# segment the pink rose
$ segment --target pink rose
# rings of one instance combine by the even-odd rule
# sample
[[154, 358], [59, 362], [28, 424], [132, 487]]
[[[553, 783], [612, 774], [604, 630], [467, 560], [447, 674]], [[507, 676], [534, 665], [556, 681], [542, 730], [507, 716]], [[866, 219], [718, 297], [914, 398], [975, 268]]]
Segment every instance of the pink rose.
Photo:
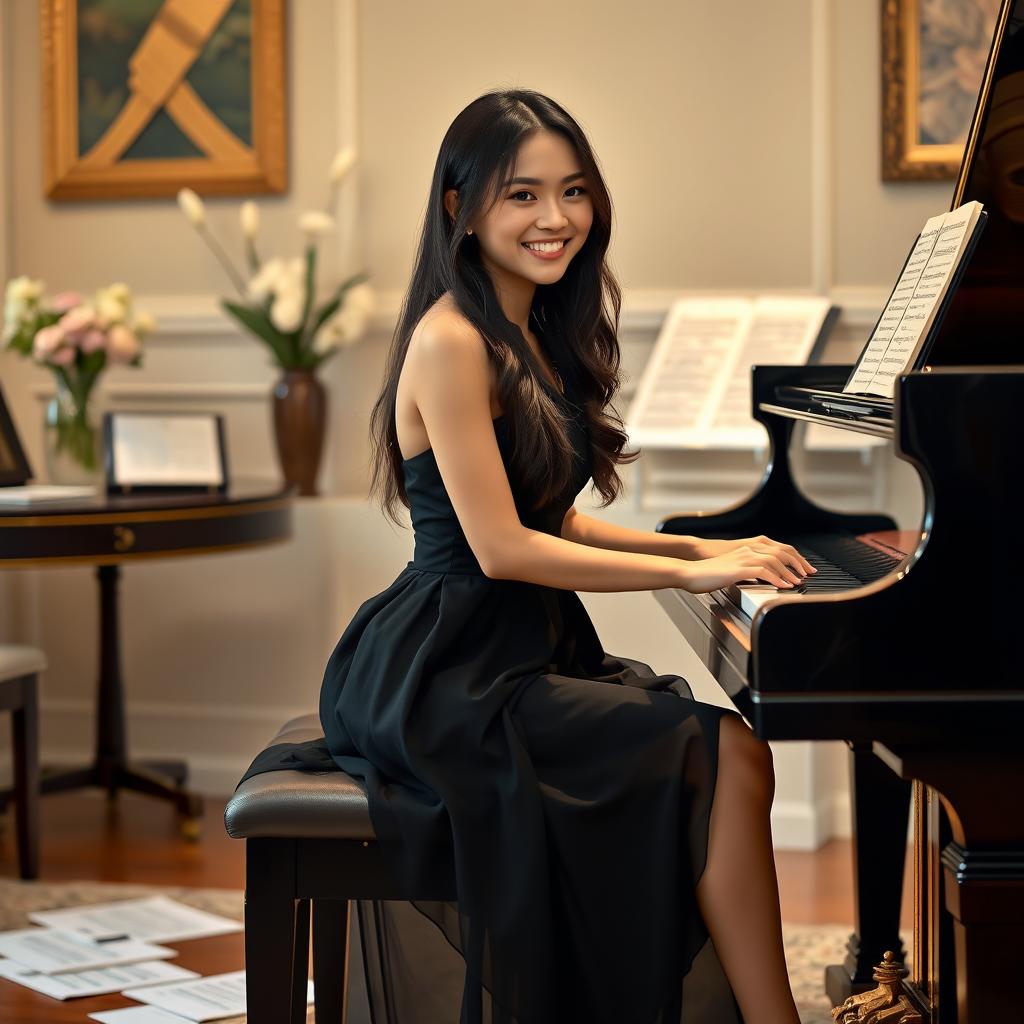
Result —
[[[58, 322], [68, 335], [80, 334], [96, 325], [94, 312], [89, 306], [79, 305], [66, 312]], [[76, 342], [81, 339], [75, 338]]]
[[51, 365], [67, 366], [71, 365], [75, 360], [77, 353], [76, 347], [68, 346], [62, 346], [54, 352], [50, 354], [47, 360]]
[[52, 308], [54, 312], [63, 313], [68, 311], [82, 304], [83, 300], [79, 293], [71, 291], [67, 291], [56, 295], [52, 301]]
[[108, 357], [113, 361], [119, 363], [130, 363], [138, 354], [141, 348], [140, 342], [134, 332], [124, 324], [117, 324], [110, 328], [108, 343]]
[[105, 332], [97, 328], [91, 328], [82, 335], [79, 346], [84, 354], [89, 354], [93, 352], [98, 351], [106, 347], [107, 340], [107, 336]]
[[36, 359], [41, 360], [45, 359], [59, 347], [65, 339], [65, 332], [59, 323], [41, 328], [36, 334], [33, 343], [33, 352]]

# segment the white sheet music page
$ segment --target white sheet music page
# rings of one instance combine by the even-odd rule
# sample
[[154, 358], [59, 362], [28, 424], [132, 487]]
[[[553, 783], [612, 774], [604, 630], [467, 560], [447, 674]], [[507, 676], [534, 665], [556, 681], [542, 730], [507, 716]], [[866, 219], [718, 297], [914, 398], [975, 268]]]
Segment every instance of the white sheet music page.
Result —
[[709, 421], [725, 387], [736, 350], [751, 318], [753, 302], [742, 298], [683, 298], [673, 304], [663, 324], [653, 350], [642, 374], [626, 420], [630, 442], [637, 446], [670, 448], [703, 446]]
[[815, 296], [802, 297], [762, 296], [755, 300], [746, 335], [734, 349], [729, 375], [710, 423], [707, 445], [718, 448], [757, 448], [766, 446], [767, 436], [763, 428], [752, 418], [751, 366], [759, 365], [806, 364], [832, 305], [827, 298]]
[[922, 230], [884, 309], [866, 348], [849, 380], [843, 389], [843, 393], [866, 393], [877, 369], [887, 349], [901, 322], [938, 239], [940, 230], [945, 218], [944, 214], [929, 219]]
[[945, 215], [937, 240], [902, 319], [865, 392], [890, 397], [894, 395], [896, 377], [911, 368], [930, 329], [982, 209], [982, 205], [974, 200]]

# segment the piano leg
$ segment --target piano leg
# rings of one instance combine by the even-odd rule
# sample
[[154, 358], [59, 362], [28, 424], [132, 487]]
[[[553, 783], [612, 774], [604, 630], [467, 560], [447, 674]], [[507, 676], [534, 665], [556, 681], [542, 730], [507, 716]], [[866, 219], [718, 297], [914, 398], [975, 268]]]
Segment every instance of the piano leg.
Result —
[[872, 978], [874, 967], [881, 962], [885, 951], [892, 951], [900, 962], [905, 961], [906, 953], [899, 936], [899, 925], [908, 829], [911, 785], [897, 775], [873, 753], [870, 746], [851, 745], [850, 778], [855, 898], [855, 931], [849, 938], [845, 963], [827, 966], [825, 976], [826, 992], [834, 1005], [839, 1005], [851, 995], [877, 987]]
[[997, 742], [988, 751], [928, 750], [894, 750], [876, 742], [875, 751], [903, 778], [919, 780], [936, 789], [947, 811], [953, 838], [942, 852], [944, 903], [953, 920], [956, 972], [957, 1024], [980, 1024], [1021, 1019], [1020, 980], [1022, 934], [1024, 930], [1024, 761], [1013, 751], [1001, 754]]

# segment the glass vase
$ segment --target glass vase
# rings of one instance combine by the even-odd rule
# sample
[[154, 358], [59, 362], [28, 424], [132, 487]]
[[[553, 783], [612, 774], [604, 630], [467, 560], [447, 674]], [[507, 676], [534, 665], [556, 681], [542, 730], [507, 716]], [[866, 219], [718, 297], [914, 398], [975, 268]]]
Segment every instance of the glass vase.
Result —
[[46, 405], [44, 428], [45, 456], [49, 482], [59, 484], [99, 484], [102, 477], [102, 440], [95, 409], [91, 407], [88, 394], [80, 395], [57, 377], [57, 393]]

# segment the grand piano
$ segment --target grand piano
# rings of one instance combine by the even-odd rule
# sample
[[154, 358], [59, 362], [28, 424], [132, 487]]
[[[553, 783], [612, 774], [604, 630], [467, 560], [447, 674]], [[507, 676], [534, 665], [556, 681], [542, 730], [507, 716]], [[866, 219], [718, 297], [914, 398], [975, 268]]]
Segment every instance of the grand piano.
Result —
[[[1024, 0], [1003, 1], [951, 208], [977, 198], [990, 216], [955, 296], [915, 369], [899, 378], [892, 406], [849, 418], [809, 398], [810, 393], [841, 389], [853, 367], [834, 365], [752, 367], [752, 409], [771, 440], [768, 466], [754, 494], [736, 506], [714, 514], [668, 516], [657, 527], [660, 532], [729, 538], [763, 534], [795, 544], [820, 570], [799, 593], [751, 585], [700, 595], [668, 589], [655, 592], [657, 600], [759, 736], [771, 740], [844, 740], [850, 745], [855, 857], [856, 919], [845, 962], [826, 969], [826, 989], [835, 1003], [877, 984], [871, 974], [887, 950], [904, 959], [898, 928], [909, 809], [914, 792], [914, 944], [906, 978], [896, 986], [907, 1012], [888, 1021], [971, 1024], [1024, 1020], [1020, 973], [1024, 965], [1024, 671], [1016, 617], [1024, 567], [1016, 518], [1024, 504]], [[891, 439], [895, 454], [916, 468], [924, 492], [924, 516], [917, 529], [901, 530], [885, 514], [843, 514], [822, 507], [802, 492], [792, 473], [790, 450], [797, 424], [809, 421]]]

